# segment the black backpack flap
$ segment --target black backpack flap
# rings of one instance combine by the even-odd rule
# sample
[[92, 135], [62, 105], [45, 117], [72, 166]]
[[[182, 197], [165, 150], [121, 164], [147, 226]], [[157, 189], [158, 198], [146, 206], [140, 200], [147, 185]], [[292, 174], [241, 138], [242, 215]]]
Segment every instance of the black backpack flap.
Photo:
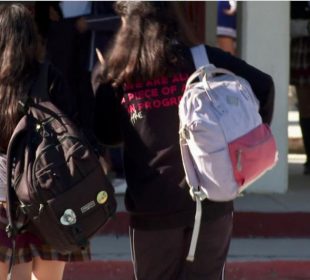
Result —
[[[98, 181], [98, 177], [103, 177], [102, 169], [98, 166], [84, 181], [76, 185], [62, 194], [48, 200], [46, 205], [44, 205], [40, 211], [39, 215], [32, 219], [33, 224], [39, 231], [40, 235], [47, 243], [52, 244], [55, 249], [63, 253], [66, 253], [78, 250], [88, 244], [88, 237], [93, 236], [108, 220], [116, 212], [116, 203], [114, 199], [114, 191], [112, 186], [108, 180]], [[85, 188], [88, 184], [89, 188]], [[51, 224], [54, 227], [51, 229]]]

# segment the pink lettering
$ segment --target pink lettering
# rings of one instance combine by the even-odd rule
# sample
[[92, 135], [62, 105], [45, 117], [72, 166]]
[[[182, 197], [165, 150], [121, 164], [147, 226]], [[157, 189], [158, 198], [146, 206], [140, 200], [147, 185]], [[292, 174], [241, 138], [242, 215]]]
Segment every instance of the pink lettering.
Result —
[[176, 85], [172, 85], [170, 88], [170, 94], [173, 95], [177, 90], [177, 89]]
[[169, 91], [170, 93], [169, 88], [170, 87], [164, 87], [161, 89], [161, 93], [164, 95], [169, 95]]
[[144, 104], [145, 109], [151, 109], [152, 107], [151, 102], [150, 101], [146, 101]]
[[154, 100], [153, 103], [153, 107], [156, 108], [160, 108], [161, 106], [161, 102], [158, 100]]
[[172, 79], [172, 83], [176, 83], [180, 82], [180, 78], [178, 74], [175, 74]]
[[136, 94], [135, 92], [136, 98], [140, 99], [147, 98], [151, 98], [158, 97], [158, 91], [155, 87], [155, 89], [148, 89], [136, 92]]
[[132, 103], [131, 105], [129, 105], [127, 110], [128, 110], [129, 113], [137, 112], [136, 111], [135, 107]]
[[175, 83], [183, 82], [187, 80], [188, 78], [188, 74], [184, 73], [181, 73], [174, 75], [172, 79], [172, 82]]
[[170, 100], [170, 106], [174, 105], [177, 106], [178, 104], [177, 99], [175, 97], [171, 97]]
[[143, 108], [143, 103], [138, 103], [137, 106], [138, 107], [138, 111], [141, 111]]
[[128, 95], [128, 99], [130, 102], [133, 98], [134, 100], [134, 96], [135, 97], [133, 93], [128, 93], [127, 97]]
[[162, 103], [164, 107], [169, 107], [170, 105], [170, 100], [167, 98], [166, 98], [162, 100]]

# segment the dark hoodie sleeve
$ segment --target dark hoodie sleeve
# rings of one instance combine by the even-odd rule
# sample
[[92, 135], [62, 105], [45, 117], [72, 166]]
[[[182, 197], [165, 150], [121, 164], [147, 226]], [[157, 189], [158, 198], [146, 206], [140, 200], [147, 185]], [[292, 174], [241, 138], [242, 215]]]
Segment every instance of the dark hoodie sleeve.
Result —
[[74, 121], [78, 123], [78, 110], [76, 97], [71, 93], [67, 84], [62, 76], [58, 70], [51, 64], [49, 64], [48, 75], [48, 82], [50, 98], [53, 103], [69, 117]]
[[[79, 108], [76, 96], [73, 94], [68, 85], [58, 70], [54, 66], [50, 64], [49, 67], [48, 80], [50, 97], [52, 102], [62, 111], [78, 126], [82, 129], [89, 142], [95, 149], [100, 150], [98, 145], [98, 141], [95, 135], [93, 124], [94, 112], [93, 113], [94, 103], [94, 95], [91, 96], [91, 108], [86, 101], [84, 103], [85, 107], [89, 112], [82, 115], [81, 108]], [[82, 116], [84, 120], [81, 119]]]
[[97, 138], [102, 144], [115, 146], [121, 144], [122, 140], [121, 120], [123, 111], [121, 105], [121, 98], [123, 94], [121, 90], [117, 90], [109, 84], [103, 84], [100, 78], [102, 67], [98, 62], [92, 72], [92, 77], [91, 79], [93, 92], [95, 96], [94, 109], [94, 120], [93, 125], [95, 134]]
[[207, 46], [207, 52], [211, 63], [218, 67], [222, 67], [227, 69], [231, 71], [237, 75], [242, 77], [248, 81], [251, 86], [253, 91], [260, 103], [260, 113], [262, 117], [263, 122], [269, 124], [271, 123], [273, 115], [274, 102], [275, 92], [274, 84], [273, 80], [271, 76], [248, 64], [244, 61], [221, 50], [220, 49]]
[[122, 111], [120, 101], [111, 85], [105, 84], [100, 84], [95, 93], [95, 99], [94, 122], [94, 128], [95, 134], [98, 139], [102, 144], [107, 145], [119, 145], [122, 141], [122, 135], [120, 121], [121, 123], [121, 117]]

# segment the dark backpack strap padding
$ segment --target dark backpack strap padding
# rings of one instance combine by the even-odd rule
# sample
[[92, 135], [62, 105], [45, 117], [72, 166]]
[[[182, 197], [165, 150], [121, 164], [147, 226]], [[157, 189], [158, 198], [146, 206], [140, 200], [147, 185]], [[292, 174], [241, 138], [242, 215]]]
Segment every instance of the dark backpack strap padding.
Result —
[[[14, 202], [16, 198], [12, 184], [13, 160], [14, 149], [16, 145], [16, 142], [20, 136], [27, 128], [27, 123], [25, 115], [19, 122], [16, 127], [9, 142], [9, 145], [7, 151], [7, 207], [8, 225], [6, 229], [7, 233], [9, 237], [17, 235], [17, 229], [13, 221]], [[48, 89], [48, 75], [49, 63], [45, 62], [40, 65], [39, 73], [31, 88], [27, 99], [20, 101], [24, 107], [25, 113], [28, 109], [28, 105], [29, 99], [33, 98], [35, 102], [41, 102], [39, 101], [49, 100]]]

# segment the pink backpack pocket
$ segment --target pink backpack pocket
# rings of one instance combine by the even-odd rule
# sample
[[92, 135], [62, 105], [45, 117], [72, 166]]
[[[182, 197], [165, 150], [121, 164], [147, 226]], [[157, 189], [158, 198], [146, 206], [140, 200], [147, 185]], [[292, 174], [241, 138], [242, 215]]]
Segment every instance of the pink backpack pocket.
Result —
[[267, 124], [261, 124], [253, 130], [228, 144], [229, 152], [232, 163], [233, 171], [235, 179], [239, 187], [239, 192], [241, 191], [275, 165], [277, 161], [278, 154], [275, 141], [271, 131]]

